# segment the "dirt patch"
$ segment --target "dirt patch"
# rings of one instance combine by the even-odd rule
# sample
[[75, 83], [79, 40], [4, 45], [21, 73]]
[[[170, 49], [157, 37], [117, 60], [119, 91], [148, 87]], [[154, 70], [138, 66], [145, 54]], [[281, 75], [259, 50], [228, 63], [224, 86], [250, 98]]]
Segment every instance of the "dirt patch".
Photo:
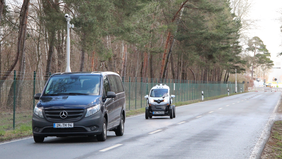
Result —
[[[282, 159], [282, 121], [275, 121], [273, 125], [270, 133], [271, 133], [269, 138], [262, 153], [261, 158], [262, 159], [276, 159], [280, 158]], [[282, 98], [278, 107], [277, 112], [276, 112], [278, 116], [282, 116]]]

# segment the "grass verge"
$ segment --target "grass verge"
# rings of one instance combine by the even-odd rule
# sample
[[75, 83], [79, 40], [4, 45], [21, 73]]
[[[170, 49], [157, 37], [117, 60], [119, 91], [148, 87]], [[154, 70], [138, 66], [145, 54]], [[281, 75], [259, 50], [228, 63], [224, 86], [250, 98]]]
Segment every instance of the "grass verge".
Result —
[[[269, 158], [278, 159], [282, 159], [282, 121], [275, 121], [272, 127], [270, 134], [270, 136], [265, 146], [261, 155], [261, 159], [271, 159]], [[276, 113], [281, 116], [282, 114], [282, 98], [280, 101], [280, 105], [279, 105]]]

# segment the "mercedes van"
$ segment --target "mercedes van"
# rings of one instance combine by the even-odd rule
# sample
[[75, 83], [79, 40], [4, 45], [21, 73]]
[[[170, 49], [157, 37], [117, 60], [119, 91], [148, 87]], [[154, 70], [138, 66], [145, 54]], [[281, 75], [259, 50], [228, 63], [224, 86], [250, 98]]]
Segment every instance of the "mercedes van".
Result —
[[126, 109], [125, 104], [125, 93], [121, 78], [117, 73], [111, 72], [93, 72], [85, 73], [79, 72], [81, 73], [57, 73], [52, 75], [48, 80], [44, 88], [42, 93], [35, 94], [34, 97], [38, 102], [35, 107], [32, 119], [32, 129], [34, 141], [37, 143], [43, 142], [45, 137], [50, 136], [64, 137], [65, 136], [82, 136], [95, 137], [99, 141], [105, 141], [107, 137], [107, 131], [114, 131], [117, 136], [122, 136], [124, 132], [125, 112]]

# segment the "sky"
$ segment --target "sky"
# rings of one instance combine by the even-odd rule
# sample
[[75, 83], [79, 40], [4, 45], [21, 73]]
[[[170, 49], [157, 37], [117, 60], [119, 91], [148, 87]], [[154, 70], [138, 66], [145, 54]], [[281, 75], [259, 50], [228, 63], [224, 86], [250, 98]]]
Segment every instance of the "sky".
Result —
[[282, 46], [281, 48], [282, 40], [282, 34], [280, 31], [280, 26], [282, 26], [282, 0], [254, 0], [253, 5], [249, 13], [249, 14], [248, 18], [256, 21], [255, 23], [255, 27], [248, 33], [251, 35], [255, 35], [260, 37], [264, 42], [267, 46], [268, 49], [271, 53], [276, 55], [277, 53], [282, 52]]
[[[280, 28], [282, 25], [282, 0], [253, 0], [253, 4], [250, 10], [248, 18], [249, 19], [255, 20], [255, 27], [248, 32], [249, 37], [251, 38], [254, 36], [258, 36], [264, 43], [271, 54], [271, 60], [273, 60], [275, 66], [281, 66], [281, 69], [282, 67], [282, 57], [277, 57], [277, 54], [282, 52], [282, 34], [280, 30]], [[278, 80], [282, 82], [282, 69], [277, 70], [277, 69], [269, 72], [269, 79], [266, 80], [270, 81], [273, 77], [280, 79]]]

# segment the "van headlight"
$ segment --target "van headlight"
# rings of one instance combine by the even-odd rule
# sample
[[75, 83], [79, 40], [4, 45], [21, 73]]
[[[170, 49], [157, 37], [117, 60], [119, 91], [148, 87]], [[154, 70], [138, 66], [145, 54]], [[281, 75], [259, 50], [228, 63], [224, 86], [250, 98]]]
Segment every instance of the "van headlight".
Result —
[[87, 108], [87, 111], [85, 117], [86, 117], [90, 116], [94, 114], [100, 110], [100, 104], [97, 105], [89, 108]]
[[34, 109], [34, 114], [42, 118], [43, 118], [42, 108], [38, 108], [36, 105]]
[[154, 99], [150, 99], [149, 102], [150, 103], [154, 103]]

